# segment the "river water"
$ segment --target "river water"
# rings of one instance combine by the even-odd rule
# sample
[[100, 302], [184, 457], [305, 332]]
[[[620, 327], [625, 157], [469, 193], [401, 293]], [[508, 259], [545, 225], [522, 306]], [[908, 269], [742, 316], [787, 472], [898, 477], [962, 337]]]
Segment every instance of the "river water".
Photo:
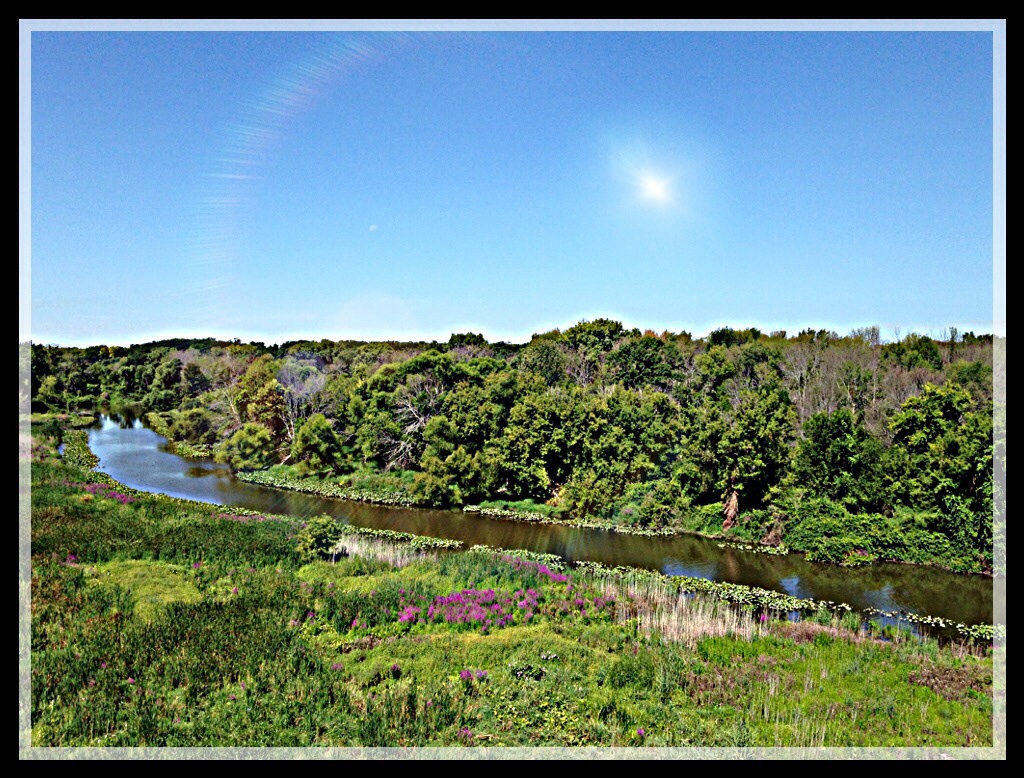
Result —
[[994, 580], [980, 576], [959, 575], [928, 567], [883, 563], [856, 570], [808, 562], [799, 554], [772, 556], [719, 547], [716, 542], [696, 536], [644, 537], [597, 530], [500, 520], [456, 511], [383, 507], [273, 489], [235, 480], [227, 467], [209, 460], [187, 460], [167, 451], [166, 440], [137, 422], [103, 416], [89, 432], [90, 447], [100, 459], [98, 469], [132, 488], [212, 503], [300, 517], [327, 514], [349, 524], [460, 540], [468, 547], [477, 544], [557, 554], [570, 562], [585, 560], [657, 570], [669, 575], [684, 575], [761, 587], [799, 597], [848, 603], [859, 611], [868, 608], [907, 611], [970, 623], [992, 622]]

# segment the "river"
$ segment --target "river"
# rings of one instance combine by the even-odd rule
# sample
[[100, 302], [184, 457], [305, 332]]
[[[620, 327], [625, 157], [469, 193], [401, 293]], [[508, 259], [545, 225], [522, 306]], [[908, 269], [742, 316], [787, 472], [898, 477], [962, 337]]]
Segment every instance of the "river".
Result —
[[211, 503], [302, 517], [327, 514], [349, 524], [459, 540], [469, 546], [477, 544], [557, 554], [570, 562], [585, 560], [657, 570], [669, 575], [684, 575], [760, 587], [800, 597], [848, 603], [857, 610], [874, 608], [936, 616], [970, 624], [992, 622], [994, 579], [973, 575], [960, 575], [929, 567], [884, 563], [856, 569], [809, 563], [799, 554], [773, 556], [720, 547], [715, 541], [695, 536], [649, 537], [570, 527], [499, 520], [459, 511], [381, 507], [263, 487], [233, 479], [228, 467], [208, 459], [190, 461], [169, 452], [164, 438], [135, 421], [102, 416], [89, 433], [90, 448], [101, 459], [98, 469], [132, 488]]

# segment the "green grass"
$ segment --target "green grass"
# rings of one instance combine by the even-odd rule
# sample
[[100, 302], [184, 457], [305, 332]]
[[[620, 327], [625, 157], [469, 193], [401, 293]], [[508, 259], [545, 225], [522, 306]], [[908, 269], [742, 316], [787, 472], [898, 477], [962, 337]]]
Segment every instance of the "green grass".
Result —
[[[992, 742], [992, 657], [985, 649], [905, 639], [897, 643], [869, 639], [835, 617], [813, 622], [758, 621], [748, 610], [704, 597], [685, 597], [656, 577], [634, 578], [555, 570], [485, 550], [382, 555], [383, 537], [335, 562], [304, 563], [295, 551], [299, 521], [228, 513], [204, 505], [87, 484], [104, 479], [67, 463], [47, 461], [32, 465], [32, 744], [36, 746], [689, 746], [990, 746]], [[509, 598], [515, 618], [484, 630], [479, 624], [399, 618], [405, 606], [451, 595], [494, 589], [496, 605]], [[530, 620], [516, 604], [529, 589], [537, 594]]]
[[133, 613], [146, 620], [151, 620], [169, 604], [174, 602], [193, 603], [202, 601], [202, 595], [191, 578], [192, 570], [183, 566], [147, 560], [131, 560], [127, 561], [113, 561], [86, 568], [93, 584], [110, 588], [119, 587], [128, 591], [135, 603]]

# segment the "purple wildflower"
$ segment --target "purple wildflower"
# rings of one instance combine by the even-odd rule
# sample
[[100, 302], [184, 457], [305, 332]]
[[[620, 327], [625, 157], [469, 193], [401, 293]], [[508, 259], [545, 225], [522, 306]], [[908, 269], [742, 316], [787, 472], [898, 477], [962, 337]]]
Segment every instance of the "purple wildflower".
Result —
[[128, 677], [127, 681], [129, 684], [133, 684], [135, 683], [135, 679], [132, 677]]
[[488, 675], [487, 671], [483, 670], [477, 670], [475, 675], [476, 675], [477, 680], [482, 680], [486, 679]]
[[331, 669], [337, 671], [339, 671], [343, 669], [343, 667], [342, 663], [337, 662], [332, 664]]
[[195, 562], [192, 567], [194, 568], [192, 569], [199, 569], [201, 566], [201, 562]]
[[637, 735], [642, 738], [645, 736], [645, 732], [644, 728], [641, 727], [637, 729]]
[[460, 672], [460, 678], [465, 681], [470, 681], [473, 677], [472, 671], [468, 669], [465, 669]]

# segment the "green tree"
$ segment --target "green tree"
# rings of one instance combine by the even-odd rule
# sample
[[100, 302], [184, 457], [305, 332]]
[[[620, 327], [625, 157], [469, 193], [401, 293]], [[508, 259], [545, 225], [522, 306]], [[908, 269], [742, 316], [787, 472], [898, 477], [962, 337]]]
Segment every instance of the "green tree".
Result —
[[483, 496], [482, 457], [480, 452], [470, 455], [463, 446], [459, 446], [443, 458], [431, 453], [425, 454], [421, 462], [422, 471], [415, 476], [413, 492], [418, 502], [439, 507], [459, 506], [467, 502], [478, 500]]
[[342, 537], [342, 533], [337, 521], [333, 517], [326, 515], [319, 515], [308, 519], [296, 535], [296, 548], [300, 558], [306, 562], [328, 559], [334, 560], [338, 552], [338, 544]]
[[679, 481], [684, 493], [702, 501], [716, 499], [722, 500], [728, 522], [732, 524], [740, 510], [761, 507], [770, 489], [780, 483], [790, 464], [791, 451], [790, 446], [796, 418], [795, 410], [781, 385], [765, 382], [754, 388], [738, 388], [731, 397], [708, 398], [698, 407], [688, 411], [684, 426], [683, 445], [677, 449], [673, 478]]
[[541, 376], [548, 386], [554, 386], [562, 382], [566, 377], [566, 364], [565, 357], [557, 342], [546, 340], [536, 340], [520, 352], [517, 358], [516, 363], [521, 370], [533, 372]]
[[250, 422], [245, 424], [228, 439], [220, 444], [215, 451], [215, 459], [219, 462], [228, 463], [234, 471], [265, 469], [276, 462], [274, 442], [268, 429], [262, 425]]
[[597, 362], [605, 355], [609, 353], [626, 333], [620, 322], [608, 319], [599, 318], [589, 322], [583, 321], [566, 330], [564, 334], [565, 341], [573, 348], [582, 353], [591, 360]]
[[191, 397], [196, 397], [210, 390], [212, 385], [209, 379], [203, 372], [201, 368], [196, 363], [192, 362], [184, 366], [181, 372], [181, 378], [184, 385], [184, 395]]
[[644, 336], [626, 342], [608, 357], [608, 363], [612, 369], [614, 375], [623, 386], [630, 389], [663, 386], [671, 379], [672, 375], [670, 348], [658, 338], [653, 336]]
[[922, 336], [915, 333], [910, 333], [899, 342], [885, 345], [882, 350], [886, 359], [908, 370], [921, 367], [939, 370], [942, 366], [942, 356], [936, 343], [929, 336]]
[[178, 407], [185, 395], [185, 387], [182, 381], [182, 362], [176, 358], [171, 358], [162, 362], [157, 366], [153, 376], [149, 391], [143, 401], [146, 407], [158, 411], [169, 411]]
[[51, 412], [57, 412], [67, 410], [67, 399], [64, 391], [57, 376], [52, 374], [46, 376], [40, 384], [35, 396], [35, 403], [44, 409]]
[[195, 408], [175, 413], [169, 429], [170, 437], [175, 441], [185, 441], [194, 443], [211, 444], [218, 440], [212, 414], [205, 408]]
[[843, 503], [850, 509], [878, 509], [883, 498], [880, 477], [880, 466], [883, 449], [880, 443], [872, 438], [862, 426], [858, 425], [852, 411], [841, 409], [831, 413], [816, 413], [803, 425], [804, 438], [797, 447], [792, 470], [797, 483], [817, 496], [824, 496]]
[[968, 392], [954, 385], [939, 387], [928, 383], [920, 396], [908, 399], [890, 422], [894, 440], [886, 462], [886, 472], [892, 494], [903, 503], [921, 510], [934, 512], [932, 528], [946, 535], [957, 549], [966, 554], [977, 553], [990, 560], [992, 535], [992, 498], [993, 446], [992, 403], [985, 403], [981, 410], [971, 410], [975, 402]]
[[235, 389], [235, 405], [242, 420], [259, 424], [265, 427], [276, 440], [282, 435], [284, 428], [285, 411], [284, 392], [283, 388], [276, 378], [276, 367], [270, 354], [264, 354], [252, 362], [244, 374], [239, 380]]
[[322, 413], [316, 413], [309, 417], [300, 427], [291, 446], [291, 458], [299, 464], [302, 471], [323, 477], [332, 473], [336, 468], [341, 446], [340, 442], [330, 423]]

